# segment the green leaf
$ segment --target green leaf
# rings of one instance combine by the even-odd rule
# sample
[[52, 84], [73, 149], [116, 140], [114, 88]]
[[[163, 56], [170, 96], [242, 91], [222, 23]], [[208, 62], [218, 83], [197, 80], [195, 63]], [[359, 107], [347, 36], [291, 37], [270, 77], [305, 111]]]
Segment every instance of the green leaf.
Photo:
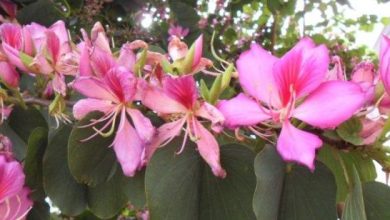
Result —
[[23, 140], [21, 138], [7, 123], [3, 123], [0, 127], [0, 133], [8, 137], [12, 142], [12, 149], [13, 153], [18, 160], [21, 161], [25, 158], [26, 154], [27, 147], [27, 143]]
[[28, 108], [29, 109], [24, 109], [20, 107], [15, 107], [12, 112], [8, 123], [10, 127], [14, 130], [16, 134], [18, 134], [21, 138], [26, 144], [28, 141], [28, 139], [31, 133], [35, 128], [40, 127], [48, 129], [47, 123], [45, 119], [42, 115], [36, 108], [32, 107]]
[[63, 214], [73, 216], [81, 214], [87, 208], [86, 191], [86, 186], [78, 183], [76, 181], [71, 174], [68, 167], [67, 148], [67, 141], [71, 131], [71, 126], [62, 126], [53, 136], [46, 150], [43, 160], [43, 172], [44, 188], [47, 194], [55, 205], [60, 209]]
[[354, 185], [352, 190], [349, 195], [348, 195], [345, 203], [345, 207], [342, 216], [342, 220], [366, 220], [365, 206], [364, 204], [362, 187], [358, 173], [355, 167], [353, 167], [353, 177]]
[[28, 140], [28, 144], [27, 153], [24, 164], [24, 170], [26, 177], [26, 184], [28, 185], [32, 192], [29, 196], [35, 201], [43, 200], [46, 196], [43, 189], [42, 164], [42, 160], [47, 144], [48, 132], [46, 128], [37, 127], [39, 128], [34, 129], [30, 136]]
[[131, 204], [140, 209], [144, 207], [146, 203], [145, 186], [145, 170], [141, 170], [143, 171], [138, 171], [136, 175], [133, 177], [123, 177], [122, 182], [120, 186], [130, 201]]
[[[318, 159], [328, 167], [332, 172], [335, 177], [336, 182], [337, 186], [337, 202], [344, 202], [349, 192], [348, 179], [352, 179], [352, 167], [356, 168], [360, 177], [363, 182], [373, 181], [376, 177], [376, 170], [372, 159], [364, 157], [358, 152], [343, 152], [332, 147], [328, 146], [321, 147], [318, 157]], [[346, 171], [344, 171], [343, 166], [345, 166]]]
[[359, 135], [362, 129], [362, 125], [359, 119], [355, 117], [353, 117], [339, 126], [336, 130], [337, 134], [344, 140], [354, 145], [361, 145], [363, 144], [363, 140]]
[[285, 175], [285, 165], [276, 151], [273, 149], [274, 147], [267, 144], [262, 151], [256, 156], [254, 164], [255, 173], [257, 177], [257, 184], [253, 200], [253, 209], [256, 215], [257, 219], [277, 219], [278, 217], [280, 201], [280, 198], [282, 194], [284, 177]]
[[49, 205], [45, 202], [36, 202], [33, 204], [33, 208], [29, 211], [27, 218], [27, 220], [49, 220], [50, 218], [50, 209]]
[[368, 182], [363, 185], [363, 195], [365, 207], [365, 211], [367, 216], [367, 220], [381, 220], [390, 219], [390, 208], [389, 210], [390, 204], [390, 187], [382, 183], [376, 182]]
[[62, 15], [60, 10], [56, 7], [55, 3], [49, 0], [39, 0], [26, 6], [19, 10], [17, 14], [17, 19], [19, 23], [24, 24], [28, 24], [32, 22], [36, 22], [43, 25], [48, 26], [49, 26], [58, 20], [60, 20], [64, 19], [63, 15]]
[[211, 219], [237, 220], [256, 219], [251, 207], [252, 197], [255, 185], [255, 178], [253, 168], [254, 153], [245, 147], [234, 144], [223, 145], [220, 149], [222, 166], [227, 170], [227, 177], [224, 179], [220, 179], [214, 176], [211, 171], [209, 166], [203, 161], [192, 142], [187, 144], [184, 151], [179, 155], [174, 154], [181, 145], [181, 139], [176, 139], [165, 147], [156, 152], [147, 168], [145, 176], [148, 207], [150, 211], [151, 219], [168, 220], [185, 219], [187, 220], [198, 219], [206, 220]]
[[258, 219], [301, 220], [311, 219], [322, 220], [337, 219], [336, 208], [336, 185], [332, 173], [321, 163], [317, 163], [314, 173], [310, 172], [306, 167], [296, 165], [292, 166], [290, 171], [286, 171], [285, 165], [276, 151], [274, 147], [267, 145], [262, 152], [259, 153], [255, 160], [255, 168], [257, 179], [257, 186], [253, 201], [253, 207]]
[[120, 169], [117, 170], [113, 177], [109, 181], [101, 183], [93, 187], [88, 187], [88, 195], [87, 197], [88, 201], [88, 205], [93, 214], [100, 218], [107, 219], [105, 218], [110, 218], [114, 216], [119, 213], [122, 208], [124, 207], [128, 200], [126, 195], [123, 191], [123, 189], [121, 186], [124, 182], [124, 178]]
[[[90, 119], [97, 119], [101, 117], [102, 113], [91, 113], [82, 120], [74, 125], [68, 141], [68, 159], [70, 171], [71, 173], [78, 182], [93, 186], [108, 180], [112, 175], [116, 166], [116, 158], [113, 149], [109, 147], [113, 141], [114, 134], [107, 138], [98, 135], [90, 140], [82, 141], [95, 133], [92, 127], [81, 128], [81, 126], [91, 123]], [[101, 122], [94, 127], [100, 128], [102, 124]]]

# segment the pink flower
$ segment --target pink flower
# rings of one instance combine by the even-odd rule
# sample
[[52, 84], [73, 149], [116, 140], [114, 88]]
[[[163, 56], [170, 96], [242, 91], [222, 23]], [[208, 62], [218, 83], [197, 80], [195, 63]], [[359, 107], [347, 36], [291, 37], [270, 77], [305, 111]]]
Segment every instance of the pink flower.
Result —
[[0, 182], [0, 215], [2, 220], [10, 220], [21, 219], [26, 216], [28, 212], [32, 206], [32, 201], [28, 198], [29, 190], [23, 187], [25, 178], [22, 167], [18, 162], [14, 161], [9, 161], [5, 155], [0, 155], [0, 171], [1, 175]]
[[170, 41], [175, 37], [182, 39], [187, 36], [189, 32], [189, 28], [186, 28], [179, 25], [175, 25], [177, 26], [171, 24], [169, 29], [168, 31], [169, 35], [170, 35], [168, 40]]
[[366, 91], [367, 103], [371, 103], [375, 97], [375, 87], [377, 82], [378, 77], [376, 76], [375, 71], [374, 64], [370, 62], [361, 62], [354, 68], [351, 77], [351, 81], [359, 84], [364, 91]]
[[[95, 122], [91, 123], [91, 126], [103, 121], [107, 121], [103, 127], [96, 129], [96, 133], [84, 141], [88, 140], [99, 134], [103, 134], [103, 131], [111, 126], [111, 128], [107, 134], [111, 134], [115, 126], [115, 122], [119, 117], [119, 126], [116, 132], [114, 140], [112, 144], [118, 160], [125, 175], [130, 176], [134, 176], [137, 170], [143, 166], [145, 152], [145, 148], [150, 142], [155, 130], [149, 119], [142, 115], [140, 111], [133, 107], [133, 103], [136, 93], [137, 79], [123, 67], [116, 67], [111, 69], [100, 78], [91, 76], [89, 77], [81, 77], [75, 80], [73, 84], [73, 88], [82, 94], [88, 97], [79, 101], [74, 105], [73, 114], [76, 119], [81, 119], [91, 112], [98, 111], [105, 113], [103, 117]], [[132, 122], [129, 121], [128, 116], [130, 117]]]
[[359, 134], [360, 137], [363, 138], [363, 144], [366, 145], [370, 145], [374, 143], [380, 135], [382, 132], [385, 121], [381, 118], [377, 119], [378, 120], [373, 120], [366, 118], [361, 118], [362, 128], [361, 132]]
[[328, 51], [324, 45], [317, 46], [308, 38], [303, 38], [299, 43], [282, 57], [278, 58], [273, 56], [256, 44], [253, 44], [249, 50], [241, 54], [237, 62], [240, 83], [246, 93], [227, 101], [220, 101], [219, 106], [220, 111], [224, 114], [227, 126], [231, 127], [244, 126], [253, 126], [266, 120], [271, 120], [283, 126], [277, 142], [277, 149], [284, 160], [298, 162], [314, 170], [315, 150], [321, 147], [322, 141], [315, 135], [297, 128], [290, 122], [290, 118], [295, 118], [319, 128], [334, 128], [352, 116], [363, 105], [365, 100], [364, 93], [358, 84], [351, 82], [335, 80], [325, 82], [329, 62]]
[[171, 119], [171, 121], [161, 126], [157, 129], [157, 135], [153, 140], [146, 154], [149, 159], [158, 147], [167, 143], [180, 134], [183, 127], [186, 126], [183, 144], [179, 152], [183, 150], [188, 137], [196, 143], [199, 152], [202, 157], [210, 166], [214, 175], [223, 178], [227, 175], [225, 171], [221, 166], [220, 161], [219, 146], [213, 135], [203, 126], [199, 118], [205, 119], [211, 121], [213, 130], [219, 131], [218, 125], [224, 121], [223, 115], [213, 106], [205, 102], [198, 101], [198, 95], [195, 82], [192, 76], [183, 76], [185, 77], [175, 78], [166, 77], [163, 81], [162, 88], [149, 86], [146, 90], [142, 101], [144, 105], [155, 111], [160, 115]]
[[65, 96], [66, 94], [66, 85], [64, 79], [64, 75], [75, 75], [78, 70], [78, 62], [73, 56], [71, 52], [70, 43], [67, 30], [63, 21], [58, 21], [49, 28], [33, 23], [22, 28], [17, 25], [3, 24], [1, 28], [1, 33], [3, 41], [2, 45], [4, 53], [10, 62], [24, 72], [30, 73], [50, 75], [52, 79], [53, 90]]
[[172, 61], [173, 61], [172, 65], [181, 75], [188, 74], [193, 74], [199, 72], [212, 65], [212, 61], [206, 58], [202, 58], [203, 48], [203, 34], [197, 38], [197, 39], [193, 44], [189, 50], [188, 46], [178, 38], [174, 37], [169, 43], [168, 48], [168, 53]]
[[380, 55], [379, 60], [380, 58], [379, 69], [380, 75], [385, 88], [387, 93], [390, 94], [390, 38], [384, 35], [381, 40], [380, 51]]

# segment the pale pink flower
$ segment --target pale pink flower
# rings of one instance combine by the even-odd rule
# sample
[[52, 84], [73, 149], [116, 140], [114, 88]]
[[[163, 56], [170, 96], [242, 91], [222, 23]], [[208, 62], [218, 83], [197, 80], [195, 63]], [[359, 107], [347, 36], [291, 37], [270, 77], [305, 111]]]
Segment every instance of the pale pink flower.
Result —
[[266, 120], [270, 120], [283, 126], [277, 142], [277, 150], [284, 160], [298, 162], [313, 170], [314, 168], [315, 151], [323, 145], [318, 136], [297, 128], [290, 122], [290, 118], [296, 118], [317, 128], [334, 128], [352, 116], [363, 105], [365, 100], [364, 93], [358, 84], [352, 82], [337, 80], [325, 81], [329, 63], [328, 50], [324, 45], [317, 46], [308, 38], [303, 38], [299, 43], [282, 57], [278, 58], [273, 56], [258, 45], [254, 43], [249, 50], [240, 55], [237, 64], [240, 83], [246, 93], [227, 101], [220, 101], [219, 106], [220, 111], [224, 114], [227, 126], [234, 128], [240, 126], [254, 126]]
[[213, 106], [205, 102], [199, 101], [195, 81], [192, 76], [185, 76], [178, 78], [166, 77], [163, 81], [162, 87], [150, 86], [146, 88], [142, 102], [144, 105], [157, 112], [160, 116], [170, 118], [172, 121], [160, 126], [157, 130], [156, 135], [146, 153], [149, 160], [157, 148], [163, 146], [181, 133], [182, 128], [186, 127], [182, 146], [178, 153], [183, 151], [188, 137], [197, 144], [198, 151], [202, 157], [210, 166], [214, 175], [223, 178], [226, 176], [226, 171], [220, 166], [220, 159], [219, 146], [215, 138], [201, 123], [200, 118], [210, 121], [212, 128], [216, 131], [220, 131], [220, 126], [224, 119], [222, 114]]
[[363, 140], [363, 144], [366, 145], [370, 145], [374, 143], [380, 135], [382, 132], [385, 121], [381, 118], [377, 119], [378, 120], [373, 120], [366, 118], [361, 118], [362, 128], [362, 129], [359, 134], [359, 135]]
[[[82, 94], [88, 97], [77, 102], [73, 108], [73, 114], [76, 119], [81, 119], [91, 112], [98, 111], [105, 113], [103, 117], [90, 125], [91, 127], [99, 122], [107, 121], [101, 128], [93, 128], [97, 131], [95, 134], [83, 141], [87, 141], [97, 135], [104, 133], [105, 129], [110, 128], [108, 134], [114, 130], [115, 122], [119, 117], [119, 125], [112, 144], [118, 160], [125, 175], [130, 176], [134, 176], [137, 170], [144, 165], [145, 148], [150, 142], [155, 130], [149, 119], [144, 116], [140, 111], [133, 107], [133, 102], [136, 94], [137, 80], [132, 73], [128, 71], [123, 67], [116, 67], [109, 70], [102, 77], [79, 77], [73, 84], [73, 88]], [[128, 116], [130, 117], [132, 122], [129, 121]]]
[[32, 206], [32, 201], [28, 198], [29, 190], [24, 187], [24, 181], [25, 177], [21, 165], [17, 162], [12, 160], [8, 160], [5, 155], [0, 155], [0, 215], [2, 220], [10, 220], [21, 219], [26, 216], [28, 212]]
[[375, 69], [374, 64], [370, 62], [364, 61], [355, 66], [351, 75], [351, 81], [359, 84], [361, 87], [366, 93], [367, 103], [371, 103], [375, 97], [375, 87], [377, 83], [378, 79], [378, 78], [375, 73]]
[[[206, 58], [202, 58], [203, 48], [203, 34], [197, 38], [197, 40], [193, 44], [189, 50], [187, 45], [178, 38], [174, 37], [169, 43], [168, 48], [168, 53], [173, 63], [172, 62], [173, 67], [177, 68], [181, 75], [188, 74], [193, 74], [202, 71], [208, 67], [212, 66], [212, 61]], [[186, 63], [184, 62], [187, 57], [193, 55], [193, 57], [190, 63]], [[193, 54], [191, 54], [191, 49], [193, 50]]]
[[[75, 75], [78, 70], [78, 62], [72, 54], [71, 52], [70, 41], [67, 30], [63, 21], [58, 21], [48, 28], [35, 23], [21, 27], [17, 25], [9, 24], [3, 24], [1, 27], [2, 47], [3, 51], [10, 63], [16, 66], [21, 70], [27, 73], [42, 74], [50, 76], [52, 79], [53, 90], [65, 96], [66, 92], [65, 75]], [[29, 57], [31, 63], [26, 63], [26, 57]], [[25, 54], [22, 57], [21, 52]]]
[[179, 25], [173, 25], [171, 24], [169, 29], [168, 32], [170, 36], [169, 36], [168, 40], [170, 41], [175, 37], [180, 38], [178, 39], [183, 39], [185, 37], [189, 34], [189, 28], [186, 28]]

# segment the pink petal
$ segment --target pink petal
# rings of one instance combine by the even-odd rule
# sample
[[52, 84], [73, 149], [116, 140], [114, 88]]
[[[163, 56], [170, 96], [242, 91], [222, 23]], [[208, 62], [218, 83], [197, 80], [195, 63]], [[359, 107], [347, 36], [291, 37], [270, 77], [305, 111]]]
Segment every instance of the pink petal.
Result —
[[92, 76], [93, 73], [92, 70], [90, 63], [90, 59], [89, 48], [85, 42], [82, 42], [78, 44], [77, 47], [80, 52], [79, 68], [79, 72], [80, 76]]
[[233, 128], [241, 126], [250, 126], [255, 125], [261, 122], [270, 118], [270, 115], [266, 114], [260, 106], [260, 104], [253, 100], [248, 97], [241, 92], [239, 95], [229, 100], [223, 100], [218, 103], [218, 109], [221, 111], [225, 118], [225, 125], [229, 127], [229, 128]]
[[23, 63], [20, 58], [19, 54], [20, 52], [14, 48], [4, 42], [2, 44], [3, 51], [7, 57], [9, 62], [13, 65], [14, 65], [22, 71], [27, 72], [28, 72], [28, 70], [26, 66]]
[[163, 84], [165, 93], [170, 97], [183, 105], [187, 108], [189, 109], [193, 108], [198, 96], [196, 85], [194, 78], [191, 76], [181, 76], [183, 77], [174, 78], [170, 77], [166, 77]]
[[155, 129], [150, 120], [142, 114], [139, 110], [135, 109], [127, 108], [127, 112], [130, 116], [137, 132], [142, 141], [146, 142], [144, 143], [149, 143], [154, 135], [155, 133]]
[[384, 124], [384, 120], [381, 119], [377, 120], [371, 120], [366, 118], [362, 118], [361, 121], [362, 125], [362, 129], [360, 133], [359, 134], [362, 139], [363, 137], [363, 144], [366, 145], [370, 145], [374, 143], [380, 135], [382, 132]]
[[60, 54], [60, 41], [55, 32], [53, 31], [48, 31], [46, 32], [47, 42], [47, 48], [50, 55], [53, 60], [53, 63], [56, 64], [59, 58]]
[[120, 123], [113, 144], [117, 159], [121, 165], [123, 171], [126, 176], [134, 176], [137, 170], [141, 165], [142, 160], [142, 156], [144, 149], [144, 145], [142, 141], [138, 135], [136, 131], [131, 125], [127, 119], [125, 109], [122, 112]]
[[110, 113], [108, 112], [112, 111], [115, 106], [112, 102], [108, 100], [104, 100], [89, 98], [85, 99], [82, 99], [75, 103], [73, 107], [73, 116], [78, 120], [82, 119], [83, 118], [89, 113], [95, 111], [103, 112], [105, 114]]
[[105, 34], [105, 31], [103, 26], [100, 22], [96, 22], [91, 30], [91, 40], [94, 41], [98, 38], [99, 33], [101, 33]]
[[174, 61], [185, 57], [188, 52], [188, 46], [178, 38], [174, 36], [168, 45], [168, 51], [169, 55], [172, 59]]
[[366, 100], [364, 90], [363, 92], [359, 85], [351, 82], [343, 81], [329, 81], [322, 84], [306, 98], [302, 104], [296, 108], [293, 113], [293, 117], [297, 118], [311, 125], [322, 128], [333, 128], [350, 118], [353, 114], [363, 106]]
[[196, 138], [196, 142], [198, 149], [198, 150], [203, 159], [208, 163], [211, 168], [214, 175], [221, 178], [225, 178], [226, 176], [226, 171], [221, 167], [220, 160], [220, 155], [219, 146], [216, 140], [212, 134], [206, 129], [204, 128], [202, 124], [194, 118], [192, 121], [192, 128], [195, 135], [197, 139]]
[[136, 91], [137, 84], [137, 80], [132, 73], [128, 71], [123, 67], [117, 67], [110, 69], [107, 73], [104, 78], [104, 82], [114, 93], [119, 99], [122, 102], [131, 102], [134, 98]]
[[16, 87], [19, 85], [19, 81], [20, 77], [18, 72], [16, 71], [15, 67], [6, 62], [0, 61], [0, 76], [1, 80], [5, 82], [8, 85], [12, 87]]
[[109, 41], [105, 33], [99, 32], [101, 33], [98, 33], [97, 37], [93, 43], [95, 44], [93, 45], [99, 48], [103, 51], [109, 54], [111, 54], [111, 51]]
[[217, 132], [220, 132], [221, 130], [221, 126], [223, 123], [225, 119], [223, 114], [214, 106], [206, 102], [204, 102], [200, 105], [199, 109], [196, 110], [195, 115], [209, 120], [212, 124], [212, 129]]
[[283, 125], [280, 135], [277, 142], [277, 150], [284, 160], [289, 161], [294, 161], [307, 166], [310, 170], [314, 171], [314, 166], [315, 154], [316, 150], [322, 146], [322, 142], [317, 136], [307, 132], [301, 130], [296, 128], [287, 120]]
[[58, 93], [62, 95], [62, 96], [66, 96], [66, 88], [67, 88], [65, 83], [65, 79], [64, 75], [58, 74], [54, 74], [52, 84], [53, 90]]
[[0, 2], [0, 7], [7, 13], [10, 18], [14, 19], [16, 16], [17, 10], [17, 6], [16, 4], [9, 0], [3, 0], [1, 1]]
[[144, 105], [160, 114], [182, 113], [188, 111], [186, 107], [182, 104], [176, 100], [167, 95], [163, 90], [157, 87], [148, 85], [144, 89], [143, 97], [142, 98], [142, 102]]
[[1, 32], [1, 38], [2, 42], [7, 44], [13, 48], [14, 48], [17, 50], [22, 50], [23, 46], [23, 42], [22, 29], [19, 25], [15, 24], [7, 23], [5, 23], [1, 25], [0, 34]]
[[121, 47], [120, 54], [117, 61], [119, 65], [126, 67], [127, 70], [132, 71], [134, 70], [134, 66], [136, 62], [136, 55], [129, 45], [128, 43], [126, 44], [125, 44]]
[[195, 48], [194, 57], [192, 64], [192, 67], [194, 67], [198, 65], [200, 61], [202, 56], [203, 44], [203, 35], [200, 35], [194, 43]]
[[114, 101], [114, 102], [118, 101], [118, 98], [109, 87], [100, 80], [92, 77], [80, 77], [73, 82], [72, 87], [80, 93], [90, 98], [94, 98], [98, 99]]
[[94, 47], [90, 56], [90, 64], [96, 76], [101, 77], [105, 75], [108, 71], [114, 67], [116, 66], [115, 61], [112, 55], [112, 54], [107, 53], [97, 47]]
[[39, 74], [51, 74], [54, 70], [52, 65], [48, 61], [46, 58], [46, 53], [45, 55], [42, 49], [35, 57], [34, 56], [33, 63], [29, 66], [29, 70], [34, 73]]
[[2, 220], [20, 220], [24, 218], [30, 210], [31, 209], [33, 204], [31, 200], [28, 197], [29, 192], [30, 192], [27, 188], [23, 188], [15, 195], [2, 202], [0, 205], [0, 215]]
[[345, 72], [343, 63], [340, 57], [336, 55], [332, 57], [332, 64], [335, 66], [330, 70], [328, 71], [326, 79], [329, 80], [345, 80]]
[[323, 45], [316, 47], [314, 45], [310, 38], [303, 38], [298, 44], [283, 56], [280, 60], [275, 63], [274, 70], [274, 76], [277, 83], [282, 104], [284, 107], [291, 99], [292, 93], [291, 88], [295, 93], [297, 98], [305, 96], [318, 87], [325, 79], [328, 70], [329, 62], [329, 57], [327, 48]]
[[71, 49], [69, 43], [69, 34], [64, 21], [60, 20], [53, 24], [49, 29], [50, 30], [54, 32], [59, 40], [59, 44], [61, 49], [61, 54], [66, 53], [71, 51]]
[[9, 197], [12, 196], [16, 195], [22, 188], [24, 184], [24, 180], [25, 178], [22, 167], [21, 166], [18, 162], [14, 161], [8, 162], [5, 156], [4, 155], [0, 155], [0, 177], [1, 175], [0, 182], [0, 202], [2, 202]]
[[385, 88], [388, 94], [390, 94], [390, 38], [384, 35], [382, 36], [380, 47], [380, 61], [379, 68], [381, 77]]
[[280, 103], [278, 99], [278, 93], [276, 85], [273, 76], [273, 65], [278, 59], [263, 49], [260, 45], [256, 44], [252, 44], [250, 50], [246, 51], [242, 53], [237, 61], [237, 67], [239, 76], [239, 80], [242, 87], [246, 93], [255, 98], [266, 103], [272, 102], [272, 106], [280, 106]]
[[151, 142], [149, 146], [148, 144], [145, 150], [147, 162], [148, 161], [149, 161], [156, 150], [163, 144], [173, 138], [179, 135], [180, 135], [182, 127], [183, 127], [185, 122], [186, 122], [185, 117], [180, 119], [172, 122], [166, 123], [161, 126], [157, 128], [155, 137], [154, 137]]
[[43, 48], [46, 42], [46, 32], [47, 28], [39, 24], [33, 22], [33, 23], [30, 24], [25, 26], [27, 32], [28, 31], [30, 33], [32, 41], [34, 45], [36, 50], [39, 51]]

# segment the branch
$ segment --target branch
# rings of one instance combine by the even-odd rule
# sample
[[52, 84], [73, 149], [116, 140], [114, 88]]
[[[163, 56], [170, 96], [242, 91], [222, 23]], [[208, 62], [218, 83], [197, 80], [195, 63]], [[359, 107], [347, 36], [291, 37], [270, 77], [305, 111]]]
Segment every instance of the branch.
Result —
[[[25, 98], [24, 99], [25, 103], [28, 104], [35, 104], [43, 106], [49, 106], [51, 104], [51, 100], [43, 99], [32, 97], [27, 97]], [[74, 107], [72, 106], [76, 103], [74, 101], [70, 101], [66, 100], [65, 102], [68, 107]]]

